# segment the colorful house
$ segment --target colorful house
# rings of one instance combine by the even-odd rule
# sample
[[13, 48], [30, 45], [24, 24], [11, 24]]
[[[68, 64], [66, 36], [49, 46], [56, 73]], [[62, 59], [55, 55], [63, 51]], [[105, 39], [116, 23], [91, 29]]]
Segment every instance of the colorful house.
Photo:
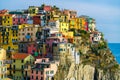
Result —
[[7, 66], [4, 62], [6, 59], [6, 51], [4, 49], [0, 48], [0, 80], [7, 80]]
[[88, 22], [89, 32], [93, 32], [92, 31], [94, 32], [96, 27], [95, 21], [96, 20], [92, 18], [88, 18]]
[[73, 41], [74, 36], [74, 32], [73, 31], [70, 31], [62, 33], [64, 38], [65, 38], [69, 41], [68, 42], [72, 43]]
[[51, 20], [59, 20], [60, 16], [60, 12], [59, 11], [51, 10]]
[[18, 34], [19, 43], [20, 42], [32, 42], [36, 40], [36, 34], [38, 27], [33, 27], [33, 25], [31, 26], [25, 27], [21, 29], [19, 29]]
[[[0, 14], [1, 19], [2, 18], [1, 22], [2, 20], [2, 26], [12, 26], [13, 24], [12, 15], [10, 14]], [[0, 22], [0, 24], [1, 24], [1, 23]]]
[[73, 10], [70, 10], [69, 14], [70, 12], [70, 18], [75, 18], [77, 16], [77, 12]]
[[53, 28], [59, 28], [60, 23], [59, 22], [58, 20], [49, 20], [48, 26], [52, 27]]
[[27, 16], [23, 15], [13, 15], [13, 25], [18, 25], [27, 23]]
[[69, 23], [65, 22], [60, 22], [60, 27], [59, 31], [62, 32], [68, 32], [69, 28]]
[[43, 28], [42, 31], [42, 35], [43, 37], [42, 38], [45, 43], [46, 39], [50, 36], [50, 29], [48, 28]]
[[27, 47], [29, 43], [25, 42], [19, 42], [18, 45], [18, 52], [23, 53], [28, 53]]
[[[21, 80], [21, 79], [26, 79], [27, 77], [30, 77], [27, 74], [27, 72], [24, 69], [25, 69], [25, 65], [26, 63], [31, 63], [32, 64], [34, 62], [35, 59], [34, 59], [34, 57], [29, 54], [26, 53], [17, 53], [12, 55], [13, 62], [11, 66], [12, 69], [11, 74], [12, 73], [13, 77], [14, 80]], [[26, 74], [26, 75], [25, 75]]]
[[43, 8], [43, 10], [47, 11], [45, 12], [50, 12], [52, 8], [51, 6], [47, 5], [46, 4]]
[[1, 41], [4, 49], [8, 50], [12, 49], [10, 50], [17, 50], [18, 48], [18, 44], [17, 46], [18, 40], [18, 26], [13, 26], [11, 27], [3, 27], [2, 30], [2, 37]]
[[100, 32], [95, 31], [91, 33], [90, 36], [90, 41], [93, 42], [99, 42], [100, 41], [102, 37], [101, 32]]
[[32, 16], [38, 13], [39, 12], [39, 8], [36, 6], [29, 6], [28, 11], [30, 14]]
[[37, 15], [33, 16], [33, 24], [37, 25], [41, 25], [41, 15]]
[[73, 29], [74, 28], [75, 30], [75, 25], [76, 23], [74, 18], [72, 18], [71, 20], [70, 18], [69, 25], [69, 29]]
[[42, 26], [46, 26], [47, 22], [46, 17], [44, 14], [40, 14], [38, 15], [34, 15], [33, 18], [33, 24]]
[[[80, 56], [79, 51], [72, 45], [74, 44], [69, 43], [63, 43], [65, 42], [54, 44], [53, 48], [53, 52], [54, 56], [53, 55], [54, 59], [58, 59], [59, 61], [60, 57], [57, 56], [61, 56], [59, 55], [64, 54], [62, 55], [67, 54], [69, 53], [72, 58], [71, 60], [72, 60], [77, 64], [81, 63], [79, 62], [80, 60]], [[62, 61], [62, 60], [61, 59], [61, 61]]]
[[51, 62], [50, 63], [49, 58], [40, 58], [42, 59], [37, 59], [35, 62], [35, 68], [34, 66], [31, 70], [30, 76], [30, 80], [53, 80], [53, 78], [57, 71], [57, 68], [59, 64], [59, 62]]
[[37, 51], [36, 44], [34, 43], [30, 43], [32, 44], [28, 44], [27, 49], [28, 54], [32, 54], [31, 55], [35, 53]]
[[76, 18], [77, 14], [77, 12], [73, 10], [69, 10], [65, 9], [61, 12], [65, 15], [67, 15], [68, 20], [72, 18]]
[[50, 38], [49, 36], [46, 40], [47, 50], [48, 53], [53, 53], [53, 43], [66, 42], [67, 42], [67, 39], [64, 38], [62, 34], [63, 33], [55, 33], [50, 35], [52, 36]]

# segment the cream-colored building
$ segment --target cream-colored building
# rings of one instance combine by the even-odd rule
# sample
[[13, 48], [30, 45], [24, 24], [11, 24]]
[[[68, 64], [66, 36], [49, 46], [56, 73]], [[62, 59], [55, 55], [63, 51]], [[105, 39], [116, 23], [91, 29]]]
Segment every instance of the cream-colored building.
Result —
[[0, 80], [8, 80], [7, 75], [7, 65], [4, 63], [6, 59], [6, 50], [5, 50], [1, 48], [0, 49]]
[[[57, 56], [61, 55], [59, 56], [64, 55], [68, 53], [71, 54], [68, 56], [72, 56], [73, 61], [74, 59], [75, 64], [79, 64], [80, 62], [80, 55], [79, 51], [75, 48], [73, 44], [69, 43], [60, 43], [56, 44], [54, 47], [53, 45], [53, 49], [54, 59], [59, 59], [59, 57]], [[61, 61], [62, 61], [62, 60], [61, 59]]]

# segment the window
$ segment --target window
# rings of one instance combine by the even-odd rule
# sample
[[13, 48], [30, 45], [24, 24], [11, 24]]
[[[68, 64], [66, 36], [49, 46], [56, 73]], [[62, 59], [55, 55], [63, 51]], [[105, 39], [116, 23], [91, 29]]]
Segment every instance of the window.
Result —
[[14, 70], [15, 69], [15, 65], [13, 65]]
[[41, 71], [41, 76], [43, 73], [43, 71]]
[[23, 61], [25, 60], [21, 60], [21, 63], [25, 62]]
[[15, 74], [15, 71], [12, 72]]
[[23, 69], [22, 71], [22, 75], [24, 73]]
[[32, 78], [33, 80], [33, 75]]
[[30, 35], [30, 33], [27, 33], [27, 35]]
[[15, 63], [15, 60], [12, 61]]
[[46, 71], [46, 74], [49, 74], [49, 71]]
[[49, 65], [47, 65], [47, 68], [49, 68]]
[[43, 62], [45, 62], [44, 58], [42, 61]]
[[50, 70], [50, 74], [53, 74], [54, 73], [53, 69], [51, 72]]
[[42, 76], [40, 80], [43, 80], [43, 78]]
[[2, 61], [0, 61], [0, 67], [2, 65]]
[[25, 67], [22, 65], [21, 68], [22, 69]]
[[31, 40], [32, 41], [33, 41], [32, 37]]
[[24, 35], [24, 33], [21, 34]]
[[33, 69], [32, 72], [33, 74]]
[[38, 70], [36, 70], [36, 74], [38, 74]]
[[36, 80], [38, 80], [38, 76], [36, 76]]
[[23, 40], [24, 42], [24, 37]]
[[63, 51], [62, 47], [61, 49], [60, 47], [59, 51]]

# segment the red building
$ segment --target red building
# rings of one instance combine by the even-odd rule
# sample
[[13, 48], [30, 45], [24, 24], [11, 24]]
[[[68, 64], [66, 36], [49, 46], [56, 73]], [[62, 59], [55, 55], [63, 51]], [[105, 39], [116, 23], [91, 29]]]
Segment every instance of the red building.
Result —
[[37, 25], [41, 25], [41, 15], [37, 15], [33, 16], [33, 24]]
[[28, 54], [35, 54], [33, 53], [37, 51], [36, 46], [35, 44], [29, 44], [27, 48], [28, 52]]
[[86, 20], [85, 24], [85, 28], [87, 32], [88, 30], [88, 22]]

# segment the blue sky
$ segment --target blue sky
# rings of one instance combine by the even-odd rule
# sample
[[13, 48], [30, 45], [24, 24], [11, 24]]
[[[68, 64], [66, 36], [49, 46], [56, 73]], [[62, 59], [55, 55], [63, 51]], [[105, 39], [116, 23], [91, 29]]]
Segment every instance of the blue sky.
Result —
[[108, 42], [115, 43], [120, 43], [120, 28], [119, 30], [120, 26], [120, 0], [1, 0], [0, 3], [0, 10], [3, 9], [15, 10], [18, 9], [27, 9], [29, 5], [30, 6], [34, 5], [35, 6], [39, 6], [43, 3], [50, 5], [56, 5], [62, 9], [69, 9], [76, 10], [78, 13], [78, 15], [87, 15], [91, 17], [96, 19], [97, 27], [98, 30], [104, 33], [105, 37], [105, 38]]

